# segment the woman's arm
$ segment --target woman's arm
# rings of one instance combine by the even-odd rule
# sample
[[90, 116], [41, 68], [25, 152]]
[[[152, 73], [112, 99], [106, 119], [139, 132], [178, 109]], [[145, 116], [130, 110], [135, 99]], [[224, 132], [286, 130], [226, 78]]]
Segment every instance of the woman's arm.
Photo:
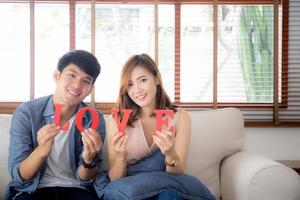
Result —
[[169, 165], [166, 165], [166, 171], [176, 173], [185, 173], [185, 165], [187, 160], [190, 141], [191, 120], [189, 115], [184, 109], [179, 109], [179, 118], [175, 128], [175, 134], [168, 131], [164, 131], [160, 132], [156, 131], [156, 133], [153, 137], [154, 141], [158, 146], [163, 154], [165, 155], [166, 163], [169, 163]]
[[117, 130], [116, 124], [113, 117], [110, 117], [107, 124], [108, 142], [108, 149], [109, 169], [109, 177], [111, 180], [115, 180], [123, 177], [127, 175], [127, 161], [126, 163], [127, 150], [126, 148], [128, 135], [126, 133], [122, 134]]
[[181, 109], [178, 110], [179, 114], [179, 117], [178, 122], [176, 126], [175, 149], [175, 156], [174, 154], [166, 155], [166, 160], [169, 161], [173, 161], [176, 157], [177, 156], [177, 166], [175, 167], [166, 166], [166, 170], [167, 172], [180, 173], [184, 173], [189, 150], [190, 141], [191, 129], [191, 122], [190, 115], [185, 110]]

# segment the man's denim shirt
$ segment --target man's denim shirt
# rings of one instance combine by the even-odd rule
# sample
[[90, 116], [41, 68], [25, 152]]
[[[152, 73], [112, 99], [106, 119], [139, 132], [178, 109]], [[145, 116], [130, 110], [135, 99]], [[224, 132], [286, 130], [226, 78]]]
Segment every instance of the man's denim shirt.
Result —
[[[9, 172], [12, 178], [11, 182], [9, 184], [7, 189], [14, 189], [21, 192], [34, 192], [37, 188], [40, 180], [44, 173], [46, 166], [46, 159], [41, 168], [35, 176], [30, 180], [24, 181], [20, 176], [19, 171], [20, 163], [29, 156], [32, 151], [38, 146], [37, 137], [37, 133], [42, 126], [53, 122], [54, 110], [52, 96], [47, 96], [45, 97], [39, 98], [25, 103], [19, 106], [16, 110], [13, 116], [10, 132], [9, 154], [8, 165]], [[75, 126], [74, 122], [70, 131], [71, 136], [69, 140], [69, 146], [70, 166], [72, 169], [74, 175], [79, 181], [82, 186], [86, 187], [92, 185], [94, 180], [84, 181], [79, 178], [76, 172], [80, 164], [80, 157], [83, 150], [83, 144], [81, 140], [81, 135], [79, 131]], [[104, 141], [106, 133], [103, 114], [98, 112], [100, 122], [96, 131], [100, 134], [102, 141]], [[90, 112], [85, 112], [82, 122], [83, 128], [89, 128], [92, 122], [92, 116]], [[101, 153], [100, 151], [95, 159], [97, 163], [101, 161]], [[88, 106], [82, 102], [78, 105], [78, 109]], [[9, 190], [7, 194], [9, 197]]]

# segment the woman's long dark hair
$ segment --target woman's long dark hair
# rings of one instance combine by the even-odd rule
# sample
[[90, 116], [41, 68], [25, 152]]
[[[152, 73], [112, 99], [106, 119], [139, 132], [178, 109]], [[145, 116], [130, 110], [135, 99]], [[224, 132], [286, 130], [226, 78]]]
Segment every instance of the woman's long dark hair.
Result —
[[[132, 109], [133, 111], [130, 116], [127, 124], [132, 126], [134, 121], [138, 119], [139, 110], [139, 106], [134, 102], [131, 99], [127, 93], [128, 89], [129, 82], [133, 69], [138, 66], [144, 67], [147, 70], [158, 80], [156, 95], [156, 104], [155, 109], [163, 110], [166, 109], [170, 109], [176, 112], [176, 106], [172, 104], [169, 97], [163, 88], [161, 76], [157, 66], [153, 59], [149, 55], [145, 54], [135, 55], [128, 59], [122, 69], [121, 74], [119, 94], [118, 99], [114, 107], [120, 110], [123, 109]], [[121, 115], [119, 112], [119, 118]]]

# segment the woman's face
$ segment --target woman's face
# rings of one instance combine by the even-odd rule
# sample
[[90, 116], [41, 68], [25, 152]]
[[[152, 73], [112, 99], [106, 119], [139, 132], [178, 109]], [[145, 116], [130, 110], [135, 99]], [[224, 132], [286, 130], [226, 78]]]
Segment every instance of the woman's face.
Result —
[[138, 106], [143, 107], [151, 107], [154, 109], [156, 101], [156, 93], [158, 82], [158, 80], [144, 67], [140, 66], [136, 66], [133, 70], [128, 84], [128, 88], [127, 93], [129, 96]]

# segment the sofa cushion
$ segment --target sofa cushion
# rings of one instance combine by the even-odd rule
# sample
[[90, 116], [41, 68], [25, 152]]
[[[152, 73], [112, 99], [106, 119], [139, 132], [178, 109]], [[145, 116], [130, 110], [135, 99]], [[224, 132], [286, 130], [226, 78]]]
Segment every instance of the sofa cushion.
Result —
[[[221, 196], [219, 171], [220, 163], [222, 159], [243, 148], [245, 140], [242, 114], [238, 109], [230, 108], [204, 111], [189, 112], [192, 120], [191, 142], [189, 156], [186, 168], [186, 173], [198, 177], [218, 199]], [[2, 137], [0, 143], [2, 149], [0, 152], [0, 171], [1, 169], [0, 177], [0, 195], [2, 195], [5, 187], [10, 179], [7, 170], [7, 162], [9, 138], [9, 131], [11, 120], [11, 115], [6, 115], [0, 114], [0, 124]], [[106, 148], [104, 151], [104, 159], [102, 165], [107, 168]], [[107, 145], [105, 140], [105, 142], [105, 148]]]
[[242, 114], [238, 109], [232, 108], [224, 108], [226, 109], [221, 109], [196, 112], [190, 111], [192, 121], [191, 140], [189, 155], [186, 168], [186, 173], [193, 175], [199, 178], [218, 199], [221, 196], [219, 167], [222, 160], [226, 157], [243, 148], [245, 142], [244, 125]]
[[10, 179], [10, 177], [8, 173], [8, 169], [7, 168], [8, 164], [7, 159], [8, 161], [8, 154], [9, 136], [9, 132], [11, 121], [11, 115], [1, 114], [0, 115], [0, 133], [1, 137], [0, 142], [0, 149], [1, 147], [0, 154], [0, 196], [1, 198], [4, 194], [4, 190]]

